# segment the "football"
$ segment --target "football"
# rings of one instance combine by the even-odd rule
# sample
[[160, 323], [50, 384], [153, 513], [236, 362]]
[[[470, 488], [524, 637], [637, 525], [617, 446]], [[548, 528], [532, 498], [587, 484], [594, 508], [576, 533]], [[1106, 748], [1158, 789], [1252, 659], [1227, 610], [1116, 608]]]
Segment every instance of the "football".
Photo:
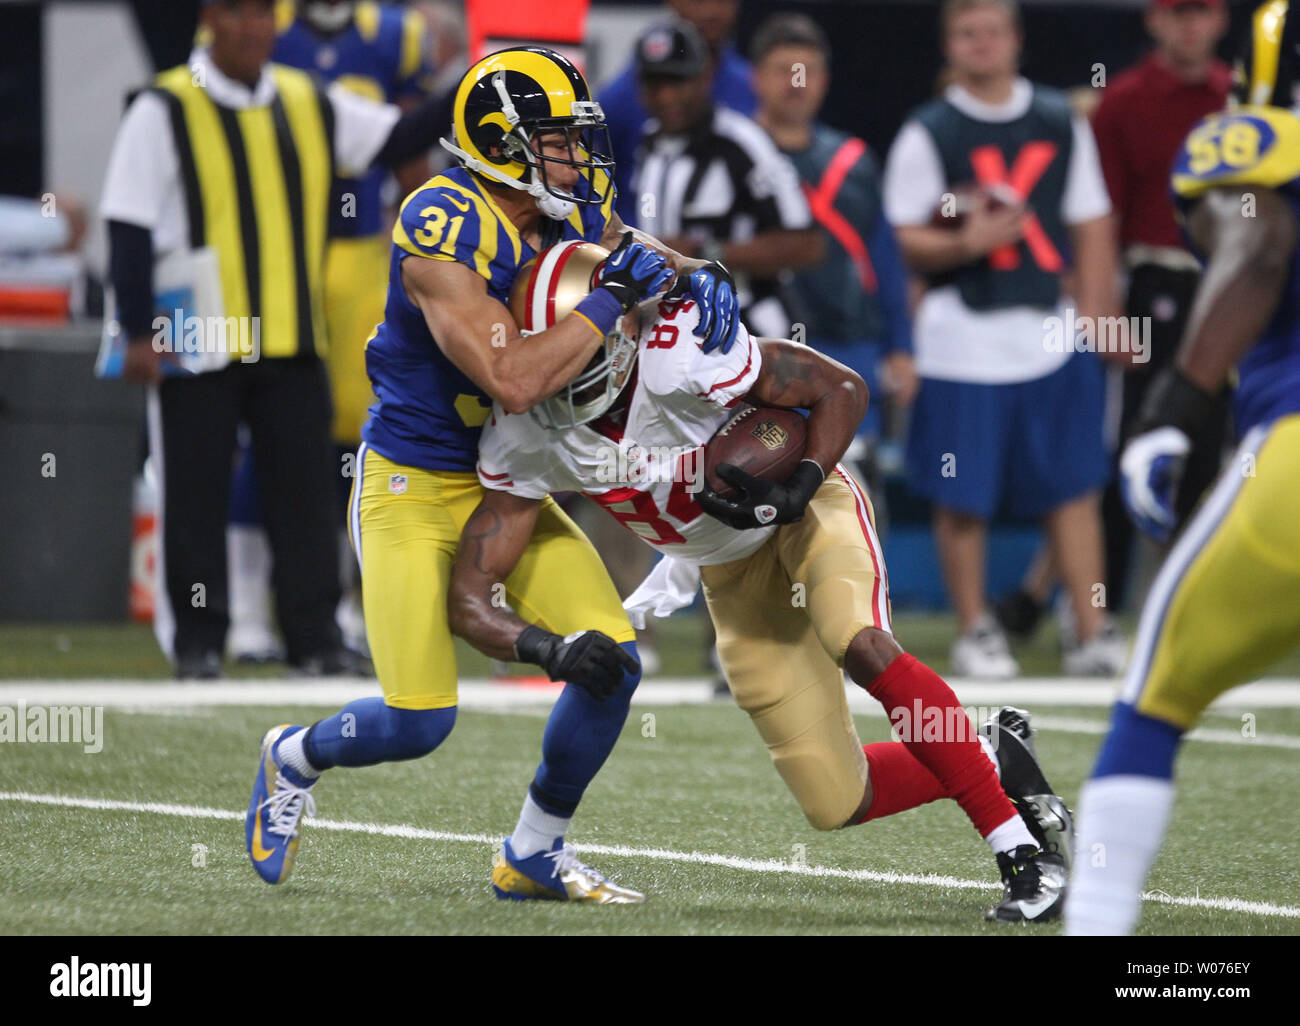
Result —
[[1017, 207], [1022, 205], [1018, 195], [1007, 185], [996, 185], [987, 188], [973, 183], [968, 183], [952, 187], [935, 207], [930, 226], [958, 230], [963, 226], [967, 216], [980, 204], [985, 204], [992, 210], [1008, 207]]
[[795, 470], [803, 457], [807, 435], [806, 418], [794, 410], [742, 406], [713, 436], [705, 448], [704, 461], [705, 482], [722, 498], [735, 497], [736, 490], [716, 475], [718, 464], [731, 464], [754, 476], [778, 482], [783, 481]]

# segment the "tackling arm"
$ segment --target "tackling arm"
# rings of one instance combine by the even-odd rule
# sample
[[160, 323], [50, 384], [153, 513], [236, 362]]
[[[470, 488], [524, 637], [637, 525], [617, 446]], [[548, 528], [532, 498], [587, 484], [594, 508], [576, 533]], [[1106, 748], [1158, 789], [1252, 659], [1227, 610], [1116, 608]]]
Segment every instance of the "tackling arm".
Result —
[[529, 625], [515, 614], [502, 600], [505, 581], [514, 570], [532, 535], [541, 502], [489, 489], [464, 527], [448, 593], [448, 614], [452, 631], [489, 656], [504, 660], [516, 660], [515, 642]]
[[701, 313], [700, 333], [704, 340], [702, 348], [706, 354], [718, 349], [724, 354], [729, 352], [739, 333], [740, 320], [734, 280], [724, 264], [685, 257], [648, 234], [626, 227], [617, 213], [612, 213], [601, 239], [601, 246], [612, 249], [623, 233], [631, 233], [639, 243], [664, 255], [669, 268], [677, 275], [677, 282], [669, 294], [690, 294], [699, 306]]
[[580, 686], [601, 700], [610, 696], [622, 685], [627, 674], [639, 672], [639, 664], [631, 654], [611, 638], [593, 629], [563, 637], [521, 620], [504, 602], [504, 585], [530, 541], [542, 502], [488, 489], [464, 527], [448, 593], [448, 613], [451, 630], [493, 658], [530, 662], [540, 665], [552, 680], [562, 680]]
[[402, 261], [402, 280], [409, 298], [421, 309], [433, 337], [446, 356], [479, 387], [509, 413], [522, 413], [560, 390], [586, 366], [603, 339], [584, 317], [568, 315], [552, 328], [523, 339], [508, 309], [487, 292], [487, 282], [462, 263], [411, 256]]

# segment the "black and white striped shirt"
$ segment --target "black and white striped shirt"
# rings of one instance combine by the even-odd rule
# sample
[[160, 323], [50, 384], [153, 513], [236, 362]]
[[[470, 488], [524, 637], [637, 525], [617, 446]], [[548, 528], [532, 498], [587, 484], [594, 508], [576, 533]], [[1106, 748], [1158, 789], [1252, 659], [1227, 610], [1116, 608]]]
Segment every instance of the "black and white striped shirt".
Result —
[[[689, 132], [670, 136], [659, 132], [656, 121], [649, 121], [639, 152], [634, 186], [638, 226], [659, 239], [685, 235], [701, 243], [744, 242], [765, 231], [808, 229], [813, 223], [795, 168], [754, 120], [725, 107], [716, 107], [707, 118]], [[749, 278], [737, 275], [738, 296], [745, 321], [757, 334], [782, 337], [789, 334], [790, 322], [781, 298], [778, 278]]]

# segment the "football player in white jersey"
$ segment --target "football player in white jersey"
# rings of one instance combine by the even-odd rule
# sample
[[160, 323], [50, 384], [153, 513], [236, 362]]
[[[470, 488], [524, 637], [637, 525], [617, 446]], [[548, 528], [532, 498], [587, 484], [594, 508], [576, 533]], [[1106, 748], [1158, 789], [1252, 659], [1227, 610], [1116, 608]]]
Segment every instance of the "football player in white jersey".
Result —
[[[838, 464], [867, 408], [867, 387], [854, 372], [804, 345], [742, 334], [726, 358], [701, 353], [697, 309], [688, 297], [634, 307], [569, 387], [526, 414], [510, 415], [497, 406], [480, 440], [478, 474], [487, 491], [464, 529], [449, 592], [451, 629], [492, 657], [538, 663], [556, 680], [573, 659], [596, 663], [611, 646], [593, 630], [562, 638], [497, 602], [503, 581], [517, 572], [543, 501], [552, 491], [582, 491], [665, 556], [641, 591], [659, 614], [691, 601], [698, 573], [717, 632], [719, 656], [732, 693], [765, 740], [776, 768], [814, 828], [829, 830], [864, 822], [947, 796], [957, 801], [995, 853], [1005, 886], [1004, 898], [985, 918], [1010, 921], [1042, 921], [1057, 917], [1063, 904], [1071, 826], [1069, 812], [1044, 779], [1032, 751], [1027, 716], [1004, 708], [977, 734], [945, 681], [899, 647], [892, 634], [887, 579], [870, 504], [858, 483]], [[724, 500], [703, 483], [703, 447], [741, 405], [809, 410], [804, 460], [784, 483], [763, 482], [723, 463], [718, 472], [740, 495]], [[522, 329], [540, 332], [570, 311], [597, 282], [606, 251], [589, 243], [569, 242], [548, 249], [521, 271], [510, 300]], [[841, 670], [883, 705], [902, 741], [862, 746], [849, 712]]]

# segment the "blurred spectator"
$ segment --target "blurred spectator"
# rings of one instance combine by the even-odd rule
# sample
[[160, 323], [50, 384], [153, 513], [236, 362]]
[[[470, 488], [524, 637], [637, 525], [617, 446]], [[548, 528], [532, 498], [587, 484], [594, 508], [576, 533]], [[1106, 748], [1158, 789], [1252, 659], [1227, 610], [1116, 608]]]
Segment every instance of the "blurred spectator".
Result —
[[642, 227], [685, 256], [722, 261], [737, 277], [737, 294], [746, 324], [757, 334], [787, 338], [792, 324], [780, 293], [782, 274], [818, 263], [825, 256], [821, 234], [815, 229], [794, 168], [754, 120], [712, 102], [708, 52], [699, 34], [687, 23], [677, 22], [652, 27], [637, 43], [637, 72], [644, 103], [653, 116], [638, 155], [638, 170], [633, 188]]
[[871, 479], [871, 445], [881, 431], [881, 400], [888, 394], [900, 405], [910, 404], [919, 385], [913, 362], [906, 273], [891, 226], [884, 215], [877, 162], [864, 141], [815, 120], [829, 88], [830, 45], [820, 27], [804, 14], [784, 13], [772, 16], [756, 31], [750, 52], [759, 104], [756, 119], [798, 171], [813, 215], [824, 237], [827, 258], [821, 263], [794, 273], [789, 288], [794, 316], [807, 327], [802, 339], [858, 372], [871, 389], [872, 403], [859, 431], [862, 452], [848, 454]]
[[[1227, 13], [1221, 0], [1154, 0], [1146, 14], [1146, 25], [1156, 44], [1150, 54], [1133, 68], [1115, 77], [1106, 89], [1092, 119], [1106, 180], [1118, 219], [1119, 238], [1128, 272], [1127, 314], [1150, 323], [1151, 360], [1128, 368], [1118, 385], [1122, 392], [1119, 438], [1115, 450], [1117, 460], [1151, 380], [1171, 361], [1180, 342], [1200, 277], [1199, 264], [1184, 245], [1169, 194], [1169, 169], [1186, 135], [1201, 118], [1224, 107], [1231, 87], [1231, 68], [1215, 58], [1215, 48], [1227, 30]], [[1226, 396], [1221, 415], [1209, 422], [1195, 439], [1181, 480], [1176, 507], [1180, 525], [1217, 475], [1229, 429]], [[1111, 484], [1104, 502], [1109, 592], [1113, 607], [1124, 601], [1134, 540], [1133, 526], [1123, 509], [1116, 484]]]
[[[340, 593], [334, 503], [339, 468], [329, 442], [331, 402], [321, 355], [324, 349], [323, 272], [331, 209], [331, 169], [356, 177], [375, 164], [396, 167], [430, 146], [436, 130], [426, 107], [403, 116], [397, 108], [364, 100], [335, 85], [325, 92], [299, 71], [268, 63], [276, 35], [272, 0], [206, 0], [202, 16], [210, 47], [194, 50], [189, 63], [164, 72], [128, 106], [112, 150], [100, 209], [110, 232], [110, 276], [116, 299], [126, 379], [149, 384], [150, 449], [161, 481], [159, 587], [154, 631], [180, 678], [218, 677], [229, 619], [225, 535], [236, 432], [241, 420], [249, 425], [272, 549], [277, 610], [290, 664], [297, 673], [355, 672], [359, 664], [342, 649], [334, 616]], [[186, 310], [183, 330], [168, 308], [160, 338], [154, 264], [188, 269], [191, 298], [217, 293], [218, 303]], [[201, 348], [190, 354], [191, 320]], [[232, 322], [239, 339], [225, 335]]]
[[1066, 673], [1113, 674], [1123, 663], [1125, 644], [1104, 609], [1093, 603], [1105, 575], [1098, 498], [1110, 471], [1102, 434], [1103, 368], [1092, 352], [1075, 352], [1074, 315], [1062, 303], [1061, 278], [1072, 258], [1077, 278], [1078, 315], [1114, 318], [1116, 265], [1108, 196], [1088, 122], [1072, 114], [1065, 95], [1026, 81], [1017, 71], [1023, 36], [1015, 0], [947, 0], [942, 9], [943, 46], [953, 79], [941, 97], [914, 111], [890, 149], [885, 180], [886, 210], [912, 269], [930, 279], [915, 322], [917, 368], [923, 380], [913, 415], [908, 458], [910, 483], [934, 503], [934, 528], [941, 565], [962, 632], [952, 648], [952, 670], [957, 675], [991, 678], [1014, 676], [1019, 670], [998, 624], [986, 609], [985, 566], [988, 521], [1000, 511], [1043, 519], [1051, 551], [1073, 610], [1080, 643], [1065, 655]]
[[427, 42], [426, 59], [433, 70], [434, 76], [431, 92], [440, 95], [457, 86], [469, 65], [468, 42], [463, 0], [417, 0], [410, 6], [425, 19]]
[[[679, 19], [693, 26], [708, 47], [711, 99], [716, 103], [751, 117], [757, 107], [748, 64], [730, 42], [740, 7], [740, 0], [667, 0], [667, 8]], [[642, 100], [635, 57], [627, 67], [605, 86], [598, 97], [607, 119], [616, 167], [616, 181], [620, 194], [616, 208], [625, 224], [639, 226], [637, 205], [632, 196], [637, 152], [649, 114]]]
[[[326, 356], [334, 412], [332, 434], [340, 462], [360, 445], [362, 426], [374, 397], [364, 363], [365, 342], [384, 316], [392, 217], [383, 199], [388, 178], [395, 178], [398, 196], [406, 196], [429, 177], [429, 164], [422, 156], [391, 172], [374, 166], [359, 177], [335, 177], [324, 287], [325, 313], [329, 343]], [[424, 17], [398, 4], [359, 4], [350, 0], [295, 0], [280, 7], [273, 61], [306, 71], [367, 99], [409, 108], [428, 94], [433, 84]], [[241, 447], [228, 532], [231, 628], [227, 646], [236, 659], [258, 663], [281, 657], [269, 624], [271, 553], [261, 522], [255, 460], [245, 446]], [[364, 653], [366, 645], [355, 559], [341, 559], [343, 595], [337, 617], [347, 647]], [[340, 537], [345, 539], [349, 478], [339, 474], [338, 518]]]
[[[418, 0], [411, 6], [425, 17], [428, 42], [428, 58], [434, 70], [434, 79], [431, 92], [443, 99], [435, 117], [444, 127], [442, 136], [451, 137], [455, 91], [470, 63], [466, 18], [463, 0]], [[439, 145], [427, 155], [431, 171], [436, 174], [455, 164], [457, 160]]]

